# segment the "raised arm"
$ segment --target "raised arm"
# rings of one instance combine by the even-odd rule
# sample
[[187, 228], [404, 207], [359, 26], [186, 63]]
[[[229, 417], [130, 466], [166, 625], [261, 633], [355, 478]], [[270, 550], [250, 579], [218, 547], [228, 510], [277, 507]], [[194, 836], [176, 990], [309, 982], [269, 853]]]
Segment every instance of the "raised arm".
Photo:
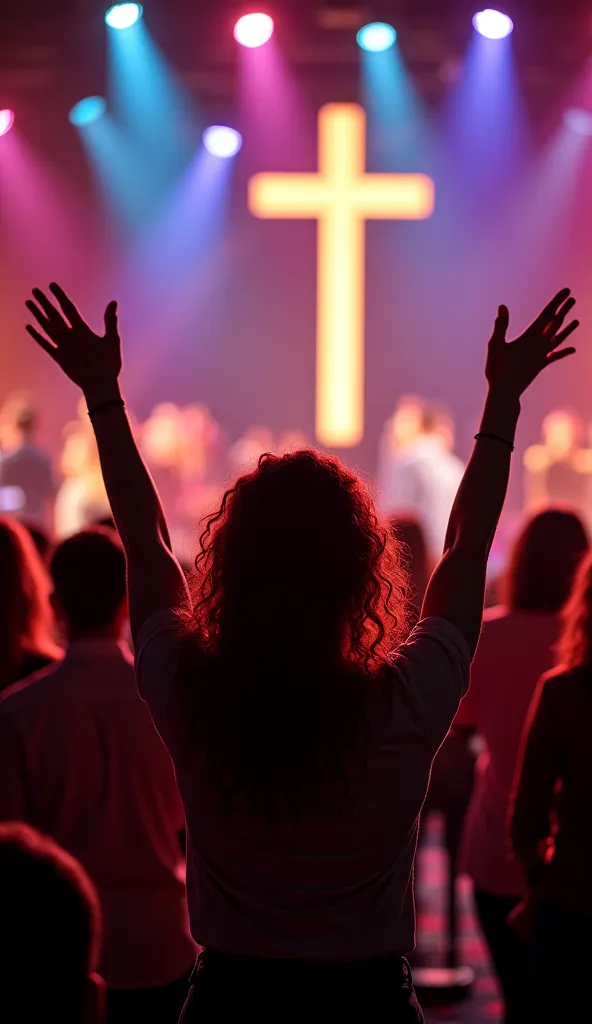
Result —
[[189, 595], [184, 575], [172, 552], [168, 530], [157, 490], [136, 444], [120, 390], [119, 379], [122, 363], [115, 302], [109, 303], [105, 313], [105, 333], [103, 337], [94, 333], [63, 290], [53, 283], [50, 287], [60, 309], [38, 288], [33, 291], [34, 301], [28, 301], [27, 305], [46, 335], [27, 325], [27, 331], [84, 393], [96, 438], [104, 481], [114, 518], [125, 548], [128, 568], [128, 587], [132, 633], [136, 637], [143, 622], [159, 609], [188, 607]]
[[443, 556], [428, 585], [422, 611], [422, 616], [435, 615], [449, 620], [463, 633], [473, 654], [476, 648], [481, 627], [485, 589], [487, 560], [506, 494], [516, 427], [520, 412], [520, 397], [544, 367], [574, 353], [575, 348], [558, 348], [579, 324], [575, 320], [561, 330], [566, 317], [576, 302], [565, 288], [548, 304], [530, 327], [515, 342], [506, 342], [509, 314], [505, 306], [500, 307], [488, 350], [486, 375], [489, 387], [479, 431], [451, 513]]

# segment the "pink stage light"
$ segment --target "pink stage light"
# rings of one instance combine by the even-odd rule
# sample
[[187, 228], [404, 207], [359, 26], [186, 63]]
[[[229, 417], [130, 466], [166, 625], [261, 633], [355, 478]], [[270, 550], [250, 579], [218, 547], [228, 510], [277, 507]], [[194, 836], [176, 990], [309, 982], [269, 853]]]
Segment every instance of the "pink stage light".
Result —
[[234, 29], [234, 36], [237, 42], [243, 46], [250, 48], [256, 48], [265, 44], [272, 36], [274, 29], [274, 23], [272, 18], [267, 14], [258, 12], [245, 15], [240, 18], [236, 23]]
[[2, 109], [0, 112], [0, 136], [7, 134], [13, 125], [15, 117], [14, 112], [9, 109]]

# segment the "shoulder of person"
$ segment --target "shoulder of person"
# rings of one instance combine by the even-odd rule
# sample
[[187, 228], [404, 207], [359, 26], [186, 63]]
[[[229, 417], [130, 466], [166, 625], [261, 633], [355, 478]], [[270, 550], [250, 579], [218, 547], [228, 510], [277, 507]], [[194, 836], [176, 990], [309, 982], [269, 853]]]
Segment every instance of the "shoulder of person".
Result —
[[50, 664], [6, 688], [0, 695], [0, 717], [9, 717], [19, 712], [21, 708], [34, 704], [43, 696], [44, 690], [42, 684], [52, 678], [57, 668], [61, 665], [61, 660]]
[[542, 676], [539, 685], [547, 698], [561, 700], [567, 693], [575, 689], [579, 691], [584, 686], [592, 691], [592, 664], [587, 663], [570, 669], [560, 665], [546, 673]]

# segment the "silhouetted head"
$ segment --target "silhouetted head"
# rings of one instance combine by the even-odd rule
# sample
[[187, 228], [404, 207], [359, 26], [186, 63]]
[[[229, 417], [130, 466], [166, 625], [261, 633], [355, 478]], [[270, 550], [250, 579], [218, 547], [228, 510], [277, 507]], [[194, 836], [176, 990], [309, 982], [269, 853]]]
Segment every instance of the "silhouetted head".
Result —
[[528, 520], [514, 545], [506, 583], [506, 602], [512, 609], [554, 614], [559, 612], [568, 597], [575, 573], [589, 545], [587, 533], [582, 521], [573, 510], [553, 507], [540, 512]]
[[351, 740], [352, 714], [344, 678], [366, 678], [382, 666], [405, 631], [406, 574], [398, 559], [399, 547], [390, 531], [379, 523], [370, 494], [358, 477], [336, 459], [312, 450], [303, 450], [292, 454], [263, 456], [256, 471], [239, 479], [202, 535], [202, 551], [196, 561], [196, 603], [194, 624], [201, 648], [213, 655], [212, 672], [217, 682], [209, 688], [208, 705], [202, 712], [206, 744], [216, 763], [215, 779], [225, 795], [243, 796], [250, 809], [269, 811], [275, 796], [297, 805], [299, 787], [319, 782], [322, 761], [328, 758], [333, 766]]
[[2, 949], [2, 983], [0, 987], [0, 1019], [7, 1021], [58, 1021], [62, 1024], [98, 1024], [103, 1019], [104, 986], [97, 974], [101, 937], [101, 917], [98, 897], [91, 881], [79, 863], [48, 837], [41, 835], [25, 824], [0, 824], [0, 945]]
[[27, 529], [15, 520], [5, 516], [0, 516], [0, 689], [19, 678], [18, 672], [21, 662], [29, 655], [57, 657], [59, 653], [54, 640], [54, 620], [50, 600], [50, 582], [47, 570]]
[[582, 561], [576, 575], [571, 593], [564, 607], [562, 615], [563, 623], [562, 633], [557, 648], [560, 664], [570, 669], [592, 661], [592, 553], [588, 552]]
[[99, 526], [82, 531], [62, 542], [57, 548], [51, 561], [50, 570], [54, 588], [53, 601], [56, 612], [64, 621], [69, 639], [100, 637], [119, 637], [126, 613], [126, 568], [124, 552], [118, 535], [111, 529]]
[[429, 579], [431, 569], [424, 529], [417, 517], [412, 514], [407, 515], [403, 514], [392, 517], [391, 524], [396, 539], [406, 548], [408, 555], [408, 565], [411, 582], [411, 599], [415, 607], [420, 610]]

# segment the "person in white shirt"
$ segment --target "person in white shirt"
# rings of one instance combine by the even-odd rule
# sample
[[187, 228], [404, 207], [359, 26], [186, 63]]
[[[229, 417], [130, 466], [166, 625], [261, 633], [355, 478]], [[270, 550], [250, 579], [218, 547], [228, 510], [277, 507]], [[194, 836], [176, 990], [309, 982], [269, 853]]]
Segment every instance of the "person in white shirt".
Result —
[[454, 436], [452, 416], [445, 407], [436, 403], [428, 403], [416, 398], [417, 430], [406, 442], [390, 452], [389, 458], [384, 460], [379, 485], [379, 500], [383, 513], [392, 517], [398, 513], [416, 516], [425, 532], [431, 556], [436, 561], [442, 554], [450, 512], [464, 471], [464, 465], [452, 451]]
[[10, 488], [22, 496], [14, 508], [14, 514], [20, 518], [33, 524], [51, 528], [55, 484], [50, 456], [36, 442], [35, 437], [38, 427], [38, 414], [33, 405], [24, 401], [13, 409], [16, 446], [3, 457], [0, 463], [0, 488]]
[[395, 537], [379, 522], [368, 489], [339, 460], [312, 450], [264, 457], [255, 472], [239, 479], [204, 532], [192, 593], [175, 557], [157, 493], [135, 443], [118, 382], [122, 363], [115, 302], [106, 307], [104, 336], [95, 334], [62, 289], [52, 284], [53, 302], [37, 288], [27, 306], [42, 330], [28, 325], [28, 332], [84, 392], [97, 440], [106, 488], [127, 555], [131, 626], [136, 648], [139, 686], [174, 762], [187, 819], [189, 908], [193, 937], [202, 947], [183, 1015], [184, 1024], [243, 1018], [265, 1021], [328, 1014], [332, 1019], [422, 1021], [405, 955], [414, 947], [413, 865], [420, 816], [433, 761], [468, 686], [469, 665], [481, 630], [487, 559], [505, 496], [521, 395], [545, 366], [575, 351], [560, 347], [578, 323], [561, 328], [574, 303], [567, 289], [559, 293], [514, 343], [507, 343], [508, 309], [500, 307], [489, 347], [486, 371], [489, 387], [480, 431], [451, 513], [445, 553], [429, 582], [419, 624], [405, 643], [406, 579]]
[[82, 863], [98, 888], [104, 915], [104, 939], [100, 970], [108, 988], [108, 1024], [126, 1024], [130, 1021], [176, 1024], [187, 992], [187, 978], [196, 954], [188, 930], [179, 833], [184, 825], [183, 810], [168, 755], [137, 692], [131, 654], [121, 638], [127, 615], [124, 553], [115, 532], [99, 527], [74, 536], [58, 546], [51, 563], [55, 609], [67, 633], [68, 649], [62, 662], [7, 690], [0, 704], [0, 821], [21, 820], [50, 835]]

